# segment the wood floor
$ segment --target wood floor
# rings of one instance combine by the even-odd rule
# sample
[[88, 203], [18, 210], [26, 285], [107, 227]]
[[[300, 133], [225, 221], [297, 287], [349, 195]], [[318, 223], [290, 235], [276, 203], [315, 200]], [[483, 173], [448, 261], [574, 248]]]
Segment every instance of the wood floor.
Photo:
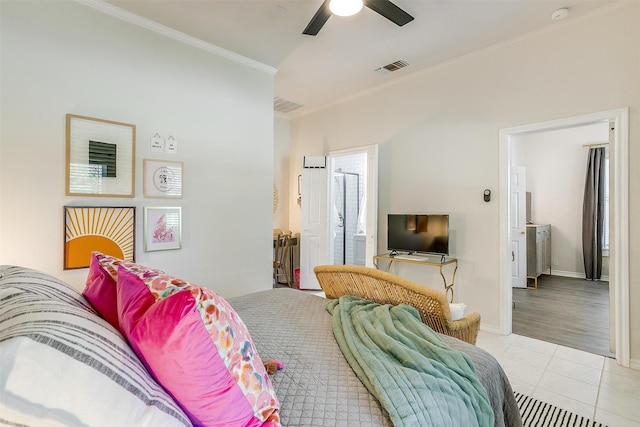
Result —
[[614, 357], [609, 348], [609, 282], [592, 281], [556, 276], [541, 275], [538, 280], [538, 289], [513, 288], [513, 300], [515, 304], [512, 317], [512, 327], [513, 333], [609, 357]]

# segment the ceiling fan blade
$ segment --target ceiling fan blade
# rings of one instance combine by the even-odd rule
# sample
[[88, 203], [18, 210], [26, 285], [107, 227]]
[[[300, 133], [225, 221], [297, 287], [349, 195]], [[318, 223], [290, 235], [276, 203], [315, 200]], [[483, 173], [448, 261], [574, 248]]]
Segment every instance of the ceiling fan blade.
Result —
[[305, 29], [304, 28], [303, 34], [315, 36], [320, 30], [324, 25], [332, 14], [329, 8], [329, 4], [330, 0], [324, 0], [324, 1], [311, 20]]
[[414, 18], [389, 0], [365, 0], [363, 4], [399, 26], [402, 26], [413, 20]]

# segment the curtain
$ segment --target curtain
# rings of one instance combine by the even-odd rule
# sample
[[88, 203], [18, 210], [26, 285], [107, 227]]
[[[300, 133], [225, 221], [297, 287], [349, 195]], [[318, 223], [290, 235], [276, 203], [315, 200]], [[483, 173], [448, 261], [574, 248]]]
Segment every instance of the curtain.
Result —
[[603, 229], [604, 207], [604, 173], [605, 151], [604, 147], [591, 148], [588, 155], [583, 206], [582, 239], [585, 272], [587, 280], [599, 280], [601, 276], [602, 264]]

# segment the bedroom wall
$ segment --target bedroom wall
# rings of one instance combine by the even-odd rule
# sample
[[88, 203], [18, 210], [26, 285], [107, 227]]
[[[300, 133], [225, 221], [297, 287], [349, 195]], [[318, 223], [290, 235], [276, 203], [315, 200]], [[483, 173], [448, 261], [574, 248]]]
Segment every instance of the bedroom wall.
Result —
[[[630, 106], [630, 198], [629, 202], [630, 232], [630, 308], [640, 305], [640, 265], [632, 260], [640, 259], [640, 229], [632, 219], [640, 217], [640, 29], [640, 2], [625, 2], [578, 20], [558, 22], [550, 28], [450, 62], [323, 110], [294, 119], [291, 124], [291, 176], [298, 175], [302, 155], [318, 155], [332, 150], [379, 143], [379, 248], [386, 248], [386, 214], [392, 211], [442, 211], [451, 213], [452, 227], [455, 233], [455, 254], [460, 260], [460, 268], [456, 277], [456, 292], [471, 310], [480, 311], [486, 328], [499, 328], [500, 261], [499, 256], [499, 129]], [[640, 311], [631, 310], [631, 358], [637, 360], [640, 356]], [[298, 209], [291, 208], [291, 228], [300, 230]], [[486, 187], [494, 191], [491, 203], [483, 203], [482, 192]]]
[[[520, 135], [513, 138], [512, 164], [516, 166], [524, 166], [526, 170], [526, 190], [532, 193], [532, 222], [539, 224], [552, 224], [552, 258], [558, 263], [552, 265], [553, 275], [585, 278], [582, 245], [582, 226], [581, 222], [588, 149], [582, 145], [609, 141], [609, 127], [606, 122], [585, 126]], [[609, 275], [609, 256], [603, 258], [603, 279]]]
[[289, 230], [289, 207], [288, 203], [291, 197], [297, 194], [297, 187], [293, 187], [289, 190], [289, 167], [290, 159], [289, 157], [290, 145], [289, 124], [286, 118], [276, 116], [274, 120], [274, 175], [273, 180], [278, 192], [278, 203], [274, 211], [273, 218], [273, 229]]
[[[272, 242], [269, 237], [272, 221], [273, 144], [274, 130], [273, 103], [273, 76], [275, 72], [199, 49], [113, 17], [74, 1], [1, 1], [1, 85], [0, 196], [0, 263], [22, 265], [44, 270], [82, 289], [88, 269], [63, 271], [63, 205], [136, 206], [136, 261], [213, 288], [225, 297], [271, 288]], [[65, 196], [65, 115], [71, 113], [137, 125], [135, 198], [85, 198]], [[143, 206], [181, 206], [183, 210], [182, 250], [151, 252], [143, 251]], [[142, 197], [142, 167], [144, 158], [184, 161], [184, 197], [178, 200], [152, 199]], [[178, 155], [150, 153], [149, 140], [154, 133], [179, 139]]]

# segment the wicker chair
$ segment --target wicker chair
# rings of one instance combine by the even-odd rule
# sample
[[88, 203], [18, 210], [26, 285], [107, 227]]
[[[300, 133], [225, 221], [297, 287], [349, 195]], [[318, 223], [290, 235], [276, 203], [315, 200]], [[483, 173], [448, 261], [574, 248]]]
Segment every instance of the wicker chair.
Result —
[[344, 295], [350, 295], [370, 300], [377, 303], [397, 305], [403, 303], [415, 307], [419, 312], [423, 322], [436, 331], [459, 339], [475, 345], [480, 325], [480, 314], [476, 312], [472, 313], [457, 321], [452, 320], [449, 304], [444, 293], [425, 287], [395, 275], [371, 268], [353, 265], [322, 265], [314, 267], [314, 272], [323, 291], [328, 299], [336, 299]]

